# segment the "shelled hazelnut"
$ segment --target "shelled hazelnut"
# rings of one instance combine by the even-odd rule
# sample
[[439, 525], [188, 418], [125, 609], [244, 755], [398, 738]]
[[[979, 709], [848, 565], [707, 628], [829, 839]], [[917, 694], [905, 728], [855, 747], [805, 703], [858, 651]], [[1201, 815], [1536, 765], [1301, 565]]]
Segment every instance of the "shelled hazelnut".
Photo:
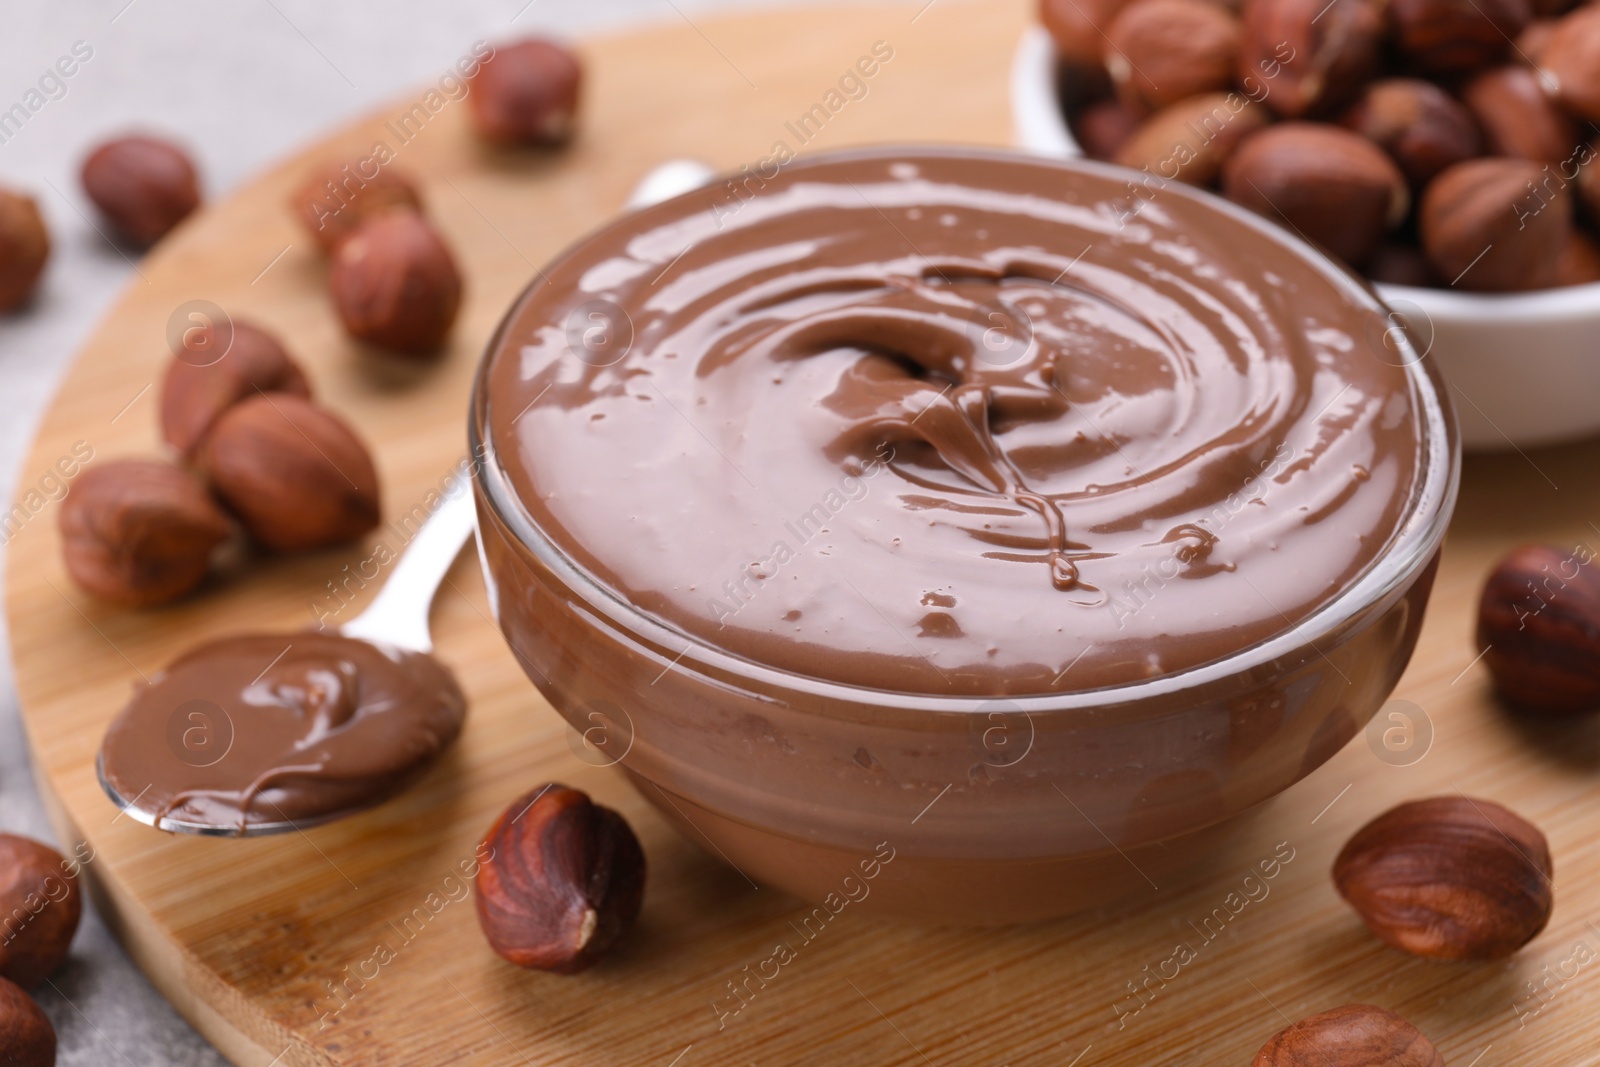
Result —
[[423, 212], [422, 197], [411, 180], [393, 166], [329, 160], [315, 168], [291, 196], [290, 205], [305, 230], [324, 252], [332, 252], [367, 221], [389, 211]]
[[1570, 192], [1565, 186], [1544, 183], [1544, 167], [1531, 161], [1483, 157], [1458, 164], [1438, 176], [1424, 191], [1419, 218], [1422, 246], [1434, 268], [1453, 285], [1480, 291], [1511, 291], [1544, 288], [1556, 283], [1560, 256], [1569, 238], [1573, 213]]
[[1054, 41], [1058, 54], [1069, 63], [1084, 66], [1094, 66], [1103, 62], [1105, 51], [1104, 29], [1129, 0], [1042, 0], [1041, 9], [1042, 22]]
[[1509, 51], [1510, 43], [1527, 25], [1533, 13], [1527, 0], [1389, 0], [1388, 9], [1395, 28], [1395, 43], [1400, 52], [1420, 69], [1435, 75], [1453, 75], [1473, 70], [1500, 61]]
[[1455, 795], [1407, 802], [1375, 818], [1354, 835], [1339, 854], [1332, 871], [1336, 887], [1372, 933], [1395, 948], [1417, 956], [1453, 960], [1484, 960], [1508, 958], [1545, 928], [1553, 906], [1551, 855], [1544, 834], [1531, 823], [1491, 801]]
[[163, 379], [160, 403], [160, 419], [163, 438], [184, 456], [191, 456], [220, 416], [233, 405], [259, 392], [288, 394], [309, 400], [312, 392], [305, 374], [274, 335], [244, 320], [200, 325], [184, 337], [182, 350], [174, 354]]
[[1541, 713], [1564, 714], [1600, 711], [1600, 574], [1596, 573], [1593, 555], [1581, 547], [1573, 552], [1552, 545], [1535, 544], [1518, 547], [1501, 559], [1486, 580], [1479, 602], [1476, 638], [1499, 696], [1516, 709]]
[[1433, 1044], [1407, 1020], [1392, 1012], [1370, 1005], [1351, 1004], [1317, 1014], [1286, 1027], [1267, 1042], [1252, 1061], [1252, 1067], [1377, 1067], [1445, 1067], [1445, 1062]]
[[1269, 123], [1264, 108], [1237, 94], [1210, 93], [1180, 101], [1147, 118], [1113, 156], [1117, 163], [1149, 172], [1161, 178], [1177, 180], [1203, 187], [1215, 184], [1223, 164], [1241, 140]]
[[1241, 86], [1268, 85], [1263, 102], [1279, 115], [1293, 120], [1347, 103], [1380, 66], [1384, 26], [1382, 5], [1365, 0], [1247, 0], [1241, 13], [1242, 41], [1239, 56], [1238, 79]]
[[1542, 73], [1553, 87], [1555, 97], [1573, 114], [1590, 122], [1600, 122], [1600, 6], [1588, 5], [1564, 16], [1553, 28], [1541, 51], [1539, 62]]
[[568, 49], [552, 41], [534, 38], [499, 46], [469, 79], [467, 101], [472, 122], [479, 136], [492, 143], [546, 145], [564, 142], [573, 130], [582, 81], [582, 67], [577, 57]]
[[1107, 98], [1088, 105], [1078, 114], [1074, 134], [1092, 159], [1112, 160], [1143, 123], [1143, 116], [1120, 100]]
[[81, 918], [82, 902], [75, 871], [57, 851], [32, 839], [0, 832], [0, 916], [5, 917], [4, 937], [0, 939], [0, 978], [28, 990], [41, 984], [64, 963]]
[[366, 446], [341, 419], [303, 398], [285, 393], [256, 395], [229, 408], [218, 419], [196, 453], [196, 461], [216, 492], [261, 544], [276, 551], [310, 550], [354, 541], [375, 528], [380, 520], [378, 474]]
[[334, 303], [346, 331], [352, 336], [401, 354], [422, 354], [437, 349], [445, 340], [459, 311], [463, 288], [461, 276], [447, 244], [423, 217], [410, 212], [387, 212], [370, 219], [336, 248], [329, 283]]
[[54, 1067], [57, 1056], [57, 1036], [48, 1018], [28, 994], [9, 981], [0, 978], [0, 1063], [10, 1067]]
[[1404, 177], [1390, 158], [1371, 142], [1338, 126], [1292, 121], [1269, 127], [1245, 139], [1223, 165], [1223, 192], [1230, 199], [1261, 214], [1280, 219], [1305, 238], [1320, 245], [1350, 264], [1365, 262], [1406, 215], [1409, 199]]
[[1132, 107], [1151, 111], [1199, 94], [1225, 89], [1230, 85], [1238, 62], [1240, 29], [1236, 18], [1212, 0], [1131, 0], [1105, 28], [1106, 46], [1105, 61], [1118, 95]]
[[82, 166], [82, 186], [102, 214], [121, 233], [142, 247], [154, 244], [200, 205], [199, 176], [189, 156], [172, 142], [147, 136], [126, 136], [103, 144], [89, 155]]
[[488, 833], [484, 843], [487, 856], [476, 877], [476, 905], [481, 927], [493, 951], [517, 966], [571, 975], [587, 968], [611, 951], [633, 924], [642, 906], [646, 874], [646, 859], [632, 830], [618, 812], [593, 804], [585, 793], [552, 783], [532, 791], [507, 808]]
[[1579, 142], [1577, 123], [1557, 107], [1545, 93], [1535, 72], [1525, 66], [1508, 65], [1483, 71], [1462, 87], [1460, 96], [1484, 132], [1490, 152], [1495, 155], [1551, 163], [1560, 163], [1570, 157]]
[[153, 460], [126, 459], [94, 464], [75, 480], [61, 508], [60, 523], [66, 569], [77, 584], [101, 600], [132, 607], [154, 606], [174, 600], [193, 590], [206, 575], [213, 551], [233, 533], [232, 525], [196, 478], [171, 464]]
[[48, 259], [51, 248], [49, 234], [35, 201], [30, 197], [0, 188], [0, 314], [23, 306], [31, 298]]
[[1449, 166], [1483, 154], [1483, 141], [1473, 115], [1461, 103], [1431, 82], [1413, 78], [1390, 78], [1372, 82], [1340, 121], [1345, 127], [1375, 143], [1393, 158], [1414, 188], [1421, 188]]

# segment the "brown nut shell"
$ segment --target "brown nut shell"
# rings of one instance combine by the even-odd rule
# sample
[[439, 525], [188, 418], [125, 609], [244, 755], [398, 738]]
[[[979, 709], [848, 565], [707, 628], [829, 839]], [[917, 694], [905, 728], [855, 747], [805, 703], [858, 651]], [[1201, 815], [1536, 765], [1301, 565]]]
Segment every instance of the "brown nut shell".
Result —
[[0, 833], [0, 978], [29, 990], [40, 985], [64, 963], [81, 918], [82, 902], [76, 872], [58, 852], [43, 843], [13, 834]]
[[1105, 42], [1104, 29], [1130, 0], [1040, 0], [1040, 18], [1055, 44], [1058, 55], [1070, 63], [1085, 67], [1099, 66], [1104, 60]]
[[32, 296], [49, 256], [51, 245], [48, 231], [34, 198], [0, 188], [0, 314], [24, 305]]
[[1230, 155], [1246, 136], [1265, 127], [1271, 120], [1264, 108], [1238, 93], [1208, 93], [1175, 104], [1149, 117], [1118, 151], [1114, 160], [1121, 165], [1142, 169], [1158, 177], [1204, 187], [1213, 185]]
[[1377, 144], [1393, 158], [1413, 188], [1421, 188], [1449, 166], [1483, 154], [1483, 140], [1472, 114], [1457, 100], [1429, 81], [1410, 78], [1387, 78], [1371, 83], [1340, 120], [1342, 125]]
[[1250, 89], [1259, 84], [1267, 89], [1263, 101], [1274, 112], [1286, 118], [1300, 118], [1348, 103], [1379, 67], [1385, 26], [1382, 5], [1366, 0], [1247, 0], [1241, 14], [1243, 28], [1237, 75], [1241, 86]]
[[610, 951], [632, 926], [642, 906], [646, 874], [645, 856], [632, 830], [619, 813], [592, 803], [585, 793], [552, 783], [525, 795], [505, 811], [490, 830], [479, 855], [487, 854], [476, 876], [476, 901], [480, 924], [492, 949], [519, 967], [569, 974], [585, 970]]
[[1490, 154], [1549, 163], [1560, 163], [1569, 159], [1580, 140], [1576, 123], [1550, 100], [1541, 86], [1538, 74], [1525, 66], [1506, 65], [1481, 72], [1461, 88], [1461, 98], [1484, 132]]
[[195, 476], [168, 463], [152, 460], [124, 459], [92, 465], [76, 478], [61, 508], [60, 525], [66, 569], [76, 583], [98, 599], [129, 607], [148, 607], [172, 601], [193, 590], [205, 576], [213, 550], [233, 533], [232, 525]]
[[164, 439], [185, 457], [191, 455], [223, 412], [240, 401], [259, 392], [283, 393], [309, 399], [312, 393], [305, 374], [274, 335], [241, 319], [229, 322], [200, 324], [183, 336], [182, 347], [169, 364], [163, 380], [160, 404], [160, 421]]
[[0, 978], [0, 1063], [8, 1067], [55, 1067], [57, 1051], [57, 1036], [48, 1018], [27, 993], [9, 981]]
[[1245, 139], [1223, 167], [1223, 192], [1230, 199], [1286, 226], [1353, 266], [1364, 262], [1406, 215], [1409, 199], [1405, 179], [1391, 159], [1373, 143], [1340, 127], [1316, 123], [1290, 122], [1269, 127]]
[[216, 491], [262, 545], [278, 551], [310, 550], [354, 541], [375, 528], [380, 520], [378, 476], [367, 448], [349, 427], [335, 415], [295, 395], [269, 394], [248, 398], [224, 412], [197, 452], [197, 461]]
[[1556, 281], [1560, 255], [1568, 240], [1572, 221], [1571, 194], [1565, 183], [1532, 161], [1485, 157], [1457, 164], [1436, 177], [1424, 191], [1419, 216], [1421, 243], [1431, 262], [1449, 284], [1476, 291], [1516, 291], [1549, 287]]
[[1558, 101], [1572, 114], [1591, 123], [1600, 122], [1600, 7], [1591, 4], [1566, 15], [1553, 27], [1539, 57], [1539, 64], [1547, 85], [1551, 86]]
[[559, 44], [542, 38], [532, 38], [499, 46], [468, 80], [467, 104], [474, 128], [482, 139], [498, 144], [549, 145], [567, 140], [573, 128], [582, 84], [582, 67], [575, 53]]
[[1090, 103], [1077, 112], [1072, 125], [1074, 135], [1088, 157], [1099, 160], [1111, 160], [1133, 135], [1143, 122], [1143, 115], [1117, 99], [1107, 99]]
[[1305, 1018], [1279, 1032], [1257, 1053], [1251, 1067], [1445, 1067], [1445, 1061], [1432, 1043], [1407, 1020], [1380, 1007], [1353, 1003]]
[[456, 262], [444, 240], [424, 218], [411, 212], [388, 212], [371, 219], [338, 246], [328, 281], [335, 306], [346, 331], [354, 338], [406, 355], [419, 355], [439, 349], [449, 334], [461, 305], [463, 284]]
[[1136, 109], [1157, 110], [1198, 94], [1228, 89], [1238, 62], [1240, 31], [1237, 18], [1211, 0], [1133, 0], [1105, 27], [1106, 47], [1105, 63], [1120, 98]]
[[423, 200], [415, 185], [393, 165], [379, 165], [374, 159], [350, 161], [328, 160], [311, 172], [291, 197], [290, 206], [304, 229], [324, 252], [330, 252], [368, 220], [389, 211], [423, 212]]
[[1506, 56], [1511, 42], [1533, 18], [1529, 0], [1388, 0], [1398, 50], [1421, 71], [1438, 76], [1460, 75], [1497, 62]]
[[141, 246], [153, 245], [200, 205], [199, 177], [192, 160], [182, 149], [169, 141], [147, 136], [128, 136], [102, 144], [83, 162], [82, 186], [105, 218], [124, 235]]
[[1573, 230], [1559, 261], [1557, 286], [1568, 286], [1592, 284], [1600, 281], [1600, 243], [1583, 231]]
[[1516, 548], [1501, 559], [1487, 579], [1479, 601], [1476, 640], [1500, 697], [1518, 710], [1550, 714], [1573, 714], [1600, 710], [1600, 570], [1588, 549], [1567, 550], [1548, 544], [1530, 544]]
[[1536, 826], [1494, 802], [1457, 795], [1413, 801], [1397, 806], [1368, 823], [1349, 840], [1335, 862], [1332, 874], [1339, 892], [1376, 937], [1407, 953], [1428, 958], [1454, 960], [1505, 959], [1535, 937], [1547, 924], [1553, 905], [1551, 856], [1544, 835]]

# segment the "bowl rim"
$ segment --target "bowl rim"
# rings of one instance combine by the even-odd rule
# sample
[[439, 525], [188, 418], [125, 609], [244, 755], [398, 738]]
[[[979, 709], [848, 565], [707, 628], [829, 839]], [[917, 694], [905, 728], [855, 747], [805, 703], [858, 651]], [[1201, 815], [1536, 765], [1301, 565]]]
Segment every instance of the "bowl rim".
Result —
[[[597, 238], [656, 214], [669, 214], [683, 200], [705, 193], [702, 187], [650, 206], [620, 214], [573, 243], [536, 274], [508, 308], [487, 343], [475, 374], [468, 412], [468, 436], [475, 491], [494, 518], [581, 599], [592, 620], [602, 619], [659, 658], [668, 670], [696, 670], [710, 678], [760, 683], [763, 690], [805, 694], [808, 710], [866, 704], [879, 709], [927, 713], [992, 713], [1061, 714], [1086, 711], [1198, 689], [1317, 647], [1317, 642], [1411, 583], [1433, 559], [1448, 527], [1459, 487], [1462, 452], [1454, 410], [1434, 360], [1422, 356], [1401, 361], [1420, 412], [1418, 474], [1405, 512], [1384, 550], [1354, 582], [1296, 624], [1223, 657], [1157, 677], [1087, 689], [1042, 693], [954, 696], [873, 688], [802, 674], [741, 657], [645, 613], [577, 564], [529, 515], [496, 458], [491, 433], [488, 381], [495, 357], [519, 312], [557, 269]], [[996, 163], [1118, 176], [1127, 170], [1084, 158], [1049, 158], [1021, 151], [973, 146], [907, 144], [846, 149], [804, 156], [785, 166], [786, 171], [807, 170], [836, 161], [867, 159], [903, 161], [931, 158], [984, 158]], [[1388, 310], [1361, 279], [1265, 218], [1199, 190], [1171, 182], [1170, 192], [1250, 227], [1306, 259], [1331, 282], [1382, 313]], [[500, 601], [480, 545], [480, 557], [494, 604]], [[1403, 333], [1396, 338], [1416, 355]]]
[[[1443, 288], [1369, 282], [1387, 304], [1415, 307], [1430, 317], [1470, 326], [1476, 323], [1545, 323], [1562, 318], [1600, 323], [1600, 282], [1513, 293], [1482, 293]], [[1056, 56], [1054, 44], [1046, 28], [1033, 24], [1026, 29], [1014, 53], [1010, 87], [1016, 140], [1023, 149], [1056, 159], [1088, 159], [1071, 130], [1062, 109], [1056, 87]]]

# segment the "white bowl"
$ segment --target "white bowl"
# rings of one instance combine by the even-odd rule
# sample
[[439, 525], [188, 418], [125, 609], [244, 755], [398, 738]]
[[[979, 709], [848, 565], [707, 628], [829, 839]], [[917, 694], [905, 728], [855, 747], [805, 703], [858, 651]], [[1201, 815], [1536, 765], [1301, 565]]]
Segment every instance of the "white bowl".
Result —
[[[1377, 283], [1379, 297], [1400, 317], [1417, 350], [1436, 359], [1455, 399], [1464, 448], [1481, 451], [1531, 447], [1567, 441], [1600, 433], [1600, 283], [1521, 294], [1480, 294]], [[1026, 32], [1017, 50], [1012, 71], [1013, 118], [1017, 143], [1026, 150], [1053, 157], [1082, 156], [1059, 105], [1055, 50], [1047, 31], [1035, 26]]]

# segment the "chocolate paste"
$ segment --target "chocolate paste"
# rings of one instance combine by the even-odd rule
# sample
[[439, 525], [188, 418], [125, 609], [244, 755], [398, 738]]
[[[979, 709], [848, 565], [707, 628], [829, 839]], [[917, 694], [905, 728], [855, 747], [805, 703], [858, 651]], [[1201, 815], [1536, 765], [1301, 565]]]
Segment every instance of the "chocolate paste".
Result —
[[234, 636], [193, 648], [145, 683], [109, 729], [102, 751], [102, 776], [124, 799], [159, 818], [221, 826], [323, 821], [377, 804], [401, 790], [459, 736], [466, 710], [466, 699], [450, 671], [430, 656], [319, 632]]
[[1295, 626], [1367, 571], [1396, 535], [1419, 479], [1418, 399], [1369, 294], [1268, 225], [1176, 188], [1132, 196], [1124, 174], [1102, 167], [1065, 182], [1058, 167], [920, 150], [792, 164], [774, 176], [759, 173], [646, 210], [599, 233], [544, 273], [506, 323], [485, 378], [492, 453], [533, 524], [601, 587], [692, 639], [787, 672], [882, 689], [957, 695], [1040, 693], [1124, 684], [1216, 660]]

